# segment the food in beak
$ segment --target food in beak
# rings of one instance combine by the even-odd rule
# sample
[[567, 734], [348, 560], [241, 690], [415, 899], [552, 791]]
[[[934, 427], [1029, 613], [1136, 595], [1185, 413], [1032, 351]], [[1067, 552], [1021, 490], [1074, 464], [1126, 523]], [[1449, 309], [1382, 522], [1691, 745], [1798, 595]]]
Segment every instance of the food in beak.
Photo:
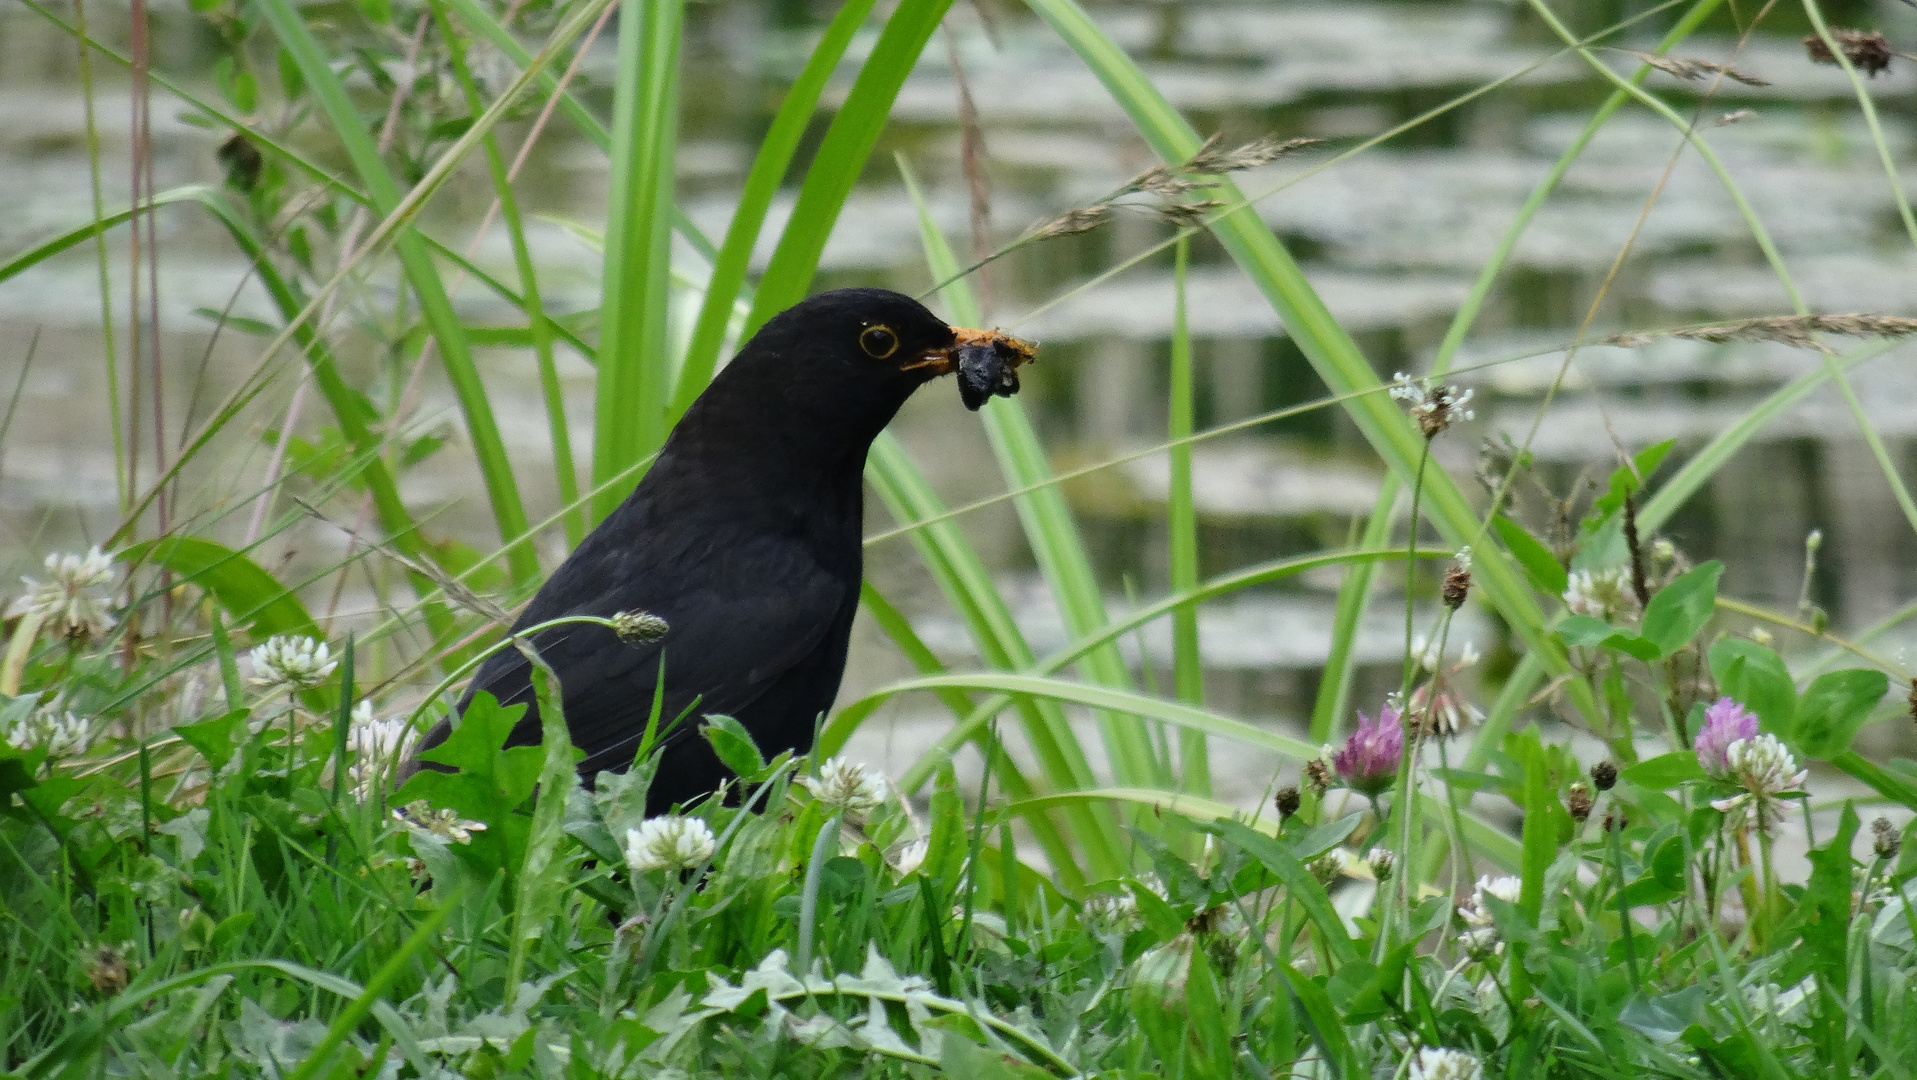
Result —
[[1018, 392], [1021, 384], [1015, 368], [1032, 360], [1037, 349], [1033, 344], [998, 332], [960, 331], [956, 354], [956, 374], [962, 401], [969, 410], [976, 411], [992, 396], [1008, 397]]

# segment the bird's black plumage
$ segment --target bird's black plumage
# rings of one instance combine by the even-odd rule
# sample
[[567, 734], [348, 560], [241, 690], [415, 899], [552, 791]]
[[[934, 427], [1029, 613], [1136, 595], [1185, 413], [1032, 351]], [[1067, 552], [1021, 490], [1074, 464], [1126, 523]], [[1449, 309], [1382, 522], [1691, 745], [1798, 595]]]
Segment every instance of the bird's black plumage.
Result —
[[[1030, 347], [1000, 335], [951, 328], [910, 297], [879, 289], [843, 289], [815, 296], [769, 320], [691, 406], [636, 489], [557, 569], [518, 617], [515, 631], [562, 616], [650, 612], [668, 624], [662, 641], [635, 647], [601, 626], [575, 624], [543, 631], [532, 642], [560, 679], [564, 712], [583, 775], [630, 766], [651, 712], [659, 673], [664, 670], [663, 717], [667, 722], [684, 712], [729, 714], [743, 723], [767, 755], [809, 748], [819, 716], [829, 708], [840, 683], [862, 575], [863, 466], [871, 443], [920, 384], [957, 368], [959, 351], [997, 347], [1008, 368], [1030, 358]], [[649, 814], [711, 792], [726, 774], [707, 742], [696, 735], [696, 717], [667, 738], [648, 799]], [[535, 745], [542, 733], [525, 658], [510, 648], [493, 656], [475, 675], [461, 708], [480, 690], [527, 709], [507, 745]], [[420, 744], [427, 750], [446, 739], [451, 725], [443, 721]]]

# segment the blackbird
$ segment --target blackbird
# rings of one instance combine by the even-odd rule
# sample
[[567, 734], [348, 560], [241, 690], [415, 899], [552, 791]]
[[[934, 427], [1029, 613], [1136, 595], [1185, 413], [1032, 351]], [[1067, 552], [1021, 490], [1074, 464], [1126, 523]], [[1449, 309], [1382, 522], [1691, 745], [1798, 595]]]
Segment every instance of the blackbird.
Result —
[[[989, 395], [1016, 392], [1016, 367], [1032, 359], [1034, 346], [998, 332], [951, 328], [916, 301], [886, 289], [856, 288], [815, 295], [769, 320], [691, 405], [634, 491], [563, 562], [520, 614], [515, 631], [562, 616], [646, 612], [665, 620], [664, 637], [635, 647], [604, 626], [572, 623], [533, 635], [532, 645], [558, 676], [570, 739], [585, 754], [577, 767], [588, 785], [601, 770], [623, 771], [634, 762], [663, 676], [663, 724], [691, 709], [695, 715], [666, 734], [647, 802], [648, 815], [706, 796], [730, 774], [696, 730], [698, 714], [727, 714], [740, 721], [766, 755], [806, 751], [841, 682], [862, 576], [863, 469], [870, 445], [916, 389], [940, 375], [960, 371], [964, 404], [976, 410]], [[468, 686], [460, 711], [482, 690], [504, 704], [528, 706], [505, 745], [537, 745], [542, 731], [525, 657], [511, 648], [490, 657]], [[427, 733], [418, 750], [434, 748], [451, 733], [450, 719]], [[443, 767], [414, 759], [405, 772]]]

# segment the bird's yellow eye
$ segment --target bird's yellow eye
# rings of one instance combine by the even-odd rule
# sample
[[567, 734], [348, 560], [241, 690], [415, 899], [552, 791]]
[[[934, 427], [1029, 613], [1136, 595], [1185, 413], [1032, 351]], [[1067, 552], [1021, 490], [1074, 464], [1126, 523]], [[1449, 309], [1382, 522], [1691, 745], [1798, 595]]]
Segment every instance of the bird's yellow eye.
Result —
[[892, 328], [882, 325], [873, 325], [864, 329], [859, 338], [860, 346], [867, 355], [875, 359], [887, 359], [896, 353], [901, 343]]

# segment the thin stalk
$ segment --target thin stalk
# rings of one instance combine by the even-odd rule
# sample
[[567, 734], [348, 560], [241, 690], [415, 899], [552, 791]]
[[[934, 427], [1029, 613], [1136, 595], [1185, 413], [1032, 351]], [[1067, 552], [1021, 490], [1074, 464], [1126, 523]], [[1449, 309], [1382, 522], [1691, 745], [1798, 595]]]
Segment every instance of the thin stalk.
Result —
[[100, 163], [100, 141], [94, 107], [94, 88], [84, 0], [74, 0], [79, 76], [81, 84], [85, 135], [94, 225], [92, 233], [95, 245], [101, 315], [109, 421], [114, 451], [116, 494], [120, 511], [125, 514], [132, 492], [125, 473], [126, 451], [120, 390], [108, 250], [103, 219], [105, 215]]
[[[1199, 581], [1196, 516], [1192, 480], [1192, 453], [1188, 439], [1194, 428], [1193, 358], [1187, 318], [1186, 286], [1189, 261], [1189, 240], [1181, 239], [1175, 250], [1173, 335], [1171, 350], [1168, 440], [1177, 444], [1169, 451], [1168, 538], [1171, 589], [1174, 593], [1195, 591]], [[1203, 705], [1203, 676], [1196, 603], [1176, 607], [1172, 615], [1174, 689], [1179, 701], [1194, 705]], [[1209, 797], [1211, 786], [1207, 739], [1202, 732], [1182, 728], [1179, 735], [1184, 791]]]
[[[550, 427], [560, 505], [569, 506], [578, 500], [578, 482], [573, 460], [563, 398], [554, 361], [552, 327], [543, 306], [510, 175], [494, 132], [488, 131], [482, 144], [502, 217], [506, 223], [527, 312]], [[447, 45], [449, 59], [473, 115], [482, 113], [484, 106], [468, 66], [461, 41], [440, 0], [434, 0], [433, 10]], [[584, 537], [584, 514], [578, 511], [567, 513], [563, 520], [569, 546], [577, 546]]]

